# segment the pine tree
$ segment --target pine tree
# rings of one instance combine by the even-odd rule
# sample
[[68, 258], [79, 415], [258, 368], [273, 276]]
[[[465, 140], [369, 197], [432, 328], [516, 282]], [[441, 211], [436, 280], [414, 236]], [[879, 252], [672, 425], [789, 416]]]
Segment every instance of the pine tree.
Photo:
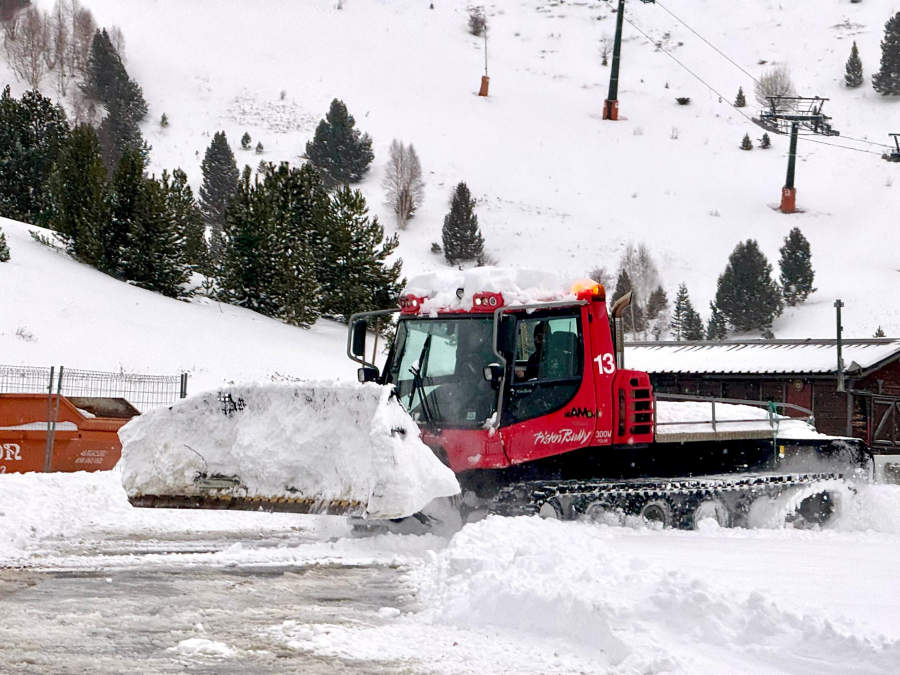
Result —
[[694, 309], [689, 297], [687, 287], [683, 282], [678, 289], [670, 327], [675, 336], [675, 340], [703, 340], [703, 328], [700, 316]]
[[781, 257], [779, 262], [780, 272], [780, 282], [784, 299], [787, 305], [794, 306], [805, 301], [808, 296], [816, 290], [812, 285], [814, 280], [814, 273], [811, 263], [811, 256], [809, 243], [799, 229], [794, 227], [784, 241], [784, 246], [780, 248]]
[[143, 156], [145, 161], [149, 156], [149, 146], [145, 143], [138, 123], [142, 118], [133, 108], [130, 101], [119, 99], [115, 99], [107, 105], [107, 113], [97, 130], [103, 161], [108, 171], [113, 171], [124, 153], [130, 151], [137, 151]]
[[246, 151], [250, 149], [251, 141], [251, 137], [249, 133], [245, 132], [241, 138], [241, 148]]
[[876, 330], [876, 331], [873, 336], [873, 337], [877, 338], [881, 338], [885, 337], [885, 333], [880, 325], [879, 325]]
[[36, 91], [25, 92], [20, 101], [12, 99], [8, 85], [0, 95], [0, 215], [25, 222], [44, 225], [49, 217], [49, 200], [46, 187], [54, 162], [69, 133], [69, 127], [63, 110]]
[[752, 150], [753, 148], [752, 142], [750, 138], [748, 133], [746, 133], [742, 140], [740, 147], [740, 149], [745, 150]]
[[139, 286], [172, 297], [182, 295], [181, 286], [187, 279], [186, 267], [183, 260], [183, 239], [167, 204], [167, 174], [164, 181], [158, 181], [153, 178], [144, 178], [137, 200], [129, 234], [129, 247], [122, 252], [122, 273], [125, 278]]
[[106, 193], [106, 171], [100, 156], [99, 143], [95, 131], [88, 125], [79, 125], [73, 129], [68, 139], [61, 149], [48, 185], [51, 213], [50, 224], [65, 240], [68, 251], [83, 262], [97, 266], [102, 258], [101, 231], [109, 220]]
[[226, 218], [226, 208], [231, 197], [236, 191], [240, 174], [237, 168], [232, 150], [229, 145], [224, 130], [215, 134], [205, 154], [201, 167], [203, 178], [199, 193], [199, 204], [206, 224], [210, 230], [210, 254], [213, 260], [218, 258], [222, 250], [222, 234]]
[[223, 247], [218, 266], [219, 296], [222, 300], [274, 317], [279, 309], [275, 279], [280, 261], [272, 260], [272, 233], [276, 217], [272, 202], [258, 175], [251, 183], [251, 171], [249, 167], [245, 167], [232, 198], [228, 202], [222, 234]]
[[322, 174], [327, 183], [335, 185], [359, 182], [367, 171], [374, 157], [371, 147], [372, 141], [368, 134], [362, 134], [355, 126], [355, 120], [348, 112], [346, 105], [338, 99], [334, 99], [324, 120], [320, 121], [312, 141], [306, 144], [306, 156]]
[[205, 226], [202, 214], [195, 200], [185, 172], [179, 168], [173, 171], [170, 182], [167, 172], [163, 172], [161, 179], [167, 196], [167, 206], [183, 241], [183, 253], [184, 263], [189, 270], [211, 276], [209, 254], [205, 236]]
[[130, 252], [126, 249], [138, 247], [141, 245], [129, 240], [135, 227], [138, 206], [144, 186], [145, 160], [141, 153], [133, 149], [124, 151], [109, 186], [109, 196], [110, 214], [109, 223], [100, 232], [101, 250], [101, 258], [97, 265], [100, 270], [112, 275], [124, 275], [122, 268], [123, 255], [142, 256], [150, 252], [139, 250]]
[[450, 211], [445, 217], [442, 232], [442, 239], [445, 258], [449, 263], [454, 265], [459, 262], [476, 260], [482, 256], [484, 241], [478, 226], [478, 220], [474, 210], [476, 202], [471, 196], [469, 189], [463, 181], [457, 185], [452, 198]]
[[734, 103], [735, 107], [741, 108], [746, 106], [746, 101], [745, 94], [740, 86]]
[[855, 40], [852, 46], [850, 55], [846, 63], [844, 80], [845, 84], [848, 88], [855, 88], [863, 85], [863, 72], [861, 60], [859, 56], [858, 50]]
[[738, 332], [758, 331], [763, 334], [769, 333], [774, 319], [782, 313], [782, 303], [780, 290], [771, 277], [772, 269], [755, 240], [749, 239], [745, 242], [739, 243], [730, 256], [725, 270], [718, 280], [715, 304], [730, 325]]
[[683, 335], [685, 340], [694, 341], [704, 340], [704, 329], [701, 317], [692, 307], [688, 307], [686, 314], [686, 318]]
[[104, 164], [110, 173], [115, 169], [122, 154], [129, 149], [140, 150], [145, 156], [149, 151], [140, 132], [139, 124], [146, 116], [148, 108], [140, 86], [129, 77], [123, 63], [106, 30], [97, 30], [92, 41], [82, 91], [88, 98], [103, 104], [107, 113], [98, 130]]
[[727, 337], [727, 323], [725, 318], [714, 303], [710, 302], [710, 306], [711, 314], [707, 324], [706, 333], [706, 340], [725, 340]]
[[760, 140], [760, 149], [769, 149], [771, 146], [771, 141], [769, 136], [765, 131]]
[[360, 192], [345, 186], [337, 190], [331, 200], [331, 225], [325, 257], [331, 262], [331, 273], [322, 287], [322, 312], [346, 321], [355, 312], [379, 309], [395, 304], [402, 288], [400, 273], [402, 265], [401, 259], [389, 264], [388, 260], [398, 246], [397, 234], [385, 239], [383, 229], [376, 218], [369, 218], [365, 199]]
[[7, 243], [5, 234], [0, 226], [0, 262], [8, 262], [10, 259], [10, 252]]
[[273, 296], [278, 317], [291, 324], [305, 327], [314, 323], [321, 313], [321, 279], [332, 271], [331, 261], [326, 254], [326, 238], [331, 232], [330, 205], [327, 193], [318, 172], [308, 163], [297, 169], [282, 162], [278, 167], [268, 164], [263, 164], [264, 185], [274, 201], [275, 218], [270, 239], [270, 257], [278, 267], [273, 283]]
[[667, 326], [668, 322], [667, 310], [668, 306], [668, 300], [665, 292], [662, 286], [658, 286], [651, 294], [646, 304], [646, 314], [645, 321], [652, 335], [655, 340], [660, 340]]
[[882, 52], [879, 72], [873, 75], [872, 81], [875, 91], [884, 95], [900, 95], [900, 11], [885, 23], [885, 35], [881, 44]]

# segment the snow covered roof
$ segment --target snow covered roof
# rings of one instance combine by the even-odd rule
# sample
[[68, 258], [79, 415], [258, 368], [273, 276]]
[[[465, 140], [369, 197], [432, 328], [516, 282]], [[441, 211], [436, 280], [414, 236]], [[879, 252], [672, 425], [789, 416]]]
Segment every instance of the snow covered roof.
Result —
[[[711, 342], [639, 342], [626, 344], [625, 353], [626, 367], [653, 373], [722, 373], [734, 374], [785, 373], [831, 373], [835, 371], [837, 355], [835, 339], [797, 339], [793, 340], [762, 340]], [[847, 373], [863, 373], [887, 360], [900, 356], [900, 339], [886, 338], [850, 339], [842, 341], [842, 356]]]

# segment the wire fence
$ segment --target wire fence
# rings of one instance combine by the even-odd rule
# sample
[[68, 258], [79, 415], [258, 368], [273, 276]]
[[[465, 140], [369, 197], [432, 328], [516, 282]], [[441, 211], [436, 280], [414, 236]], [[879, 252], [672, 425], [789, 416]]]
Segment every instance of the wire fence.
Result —
[[[65, 396], [103, 397], [123, 398], [141, 412], [155, 408], [168, 406], [187, 395], [187, 373], [171, 376], [145, 375], [59, 368], [0, 365], [0, 393], [47, 393], [52, 389], [55, 394], [59, 384], [59, 393]], [[60, 370], [63, 377], [60, 383]]]

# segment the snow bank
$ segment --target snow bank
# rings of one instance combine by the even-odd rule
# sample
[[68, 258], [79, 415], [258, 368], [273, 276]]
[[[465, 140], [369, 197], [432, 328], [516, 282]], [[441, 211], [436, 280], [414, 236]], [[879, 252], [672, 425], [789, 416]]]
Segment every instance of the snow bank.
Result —
[[455, 477], [420, 440], [417, 426], [390, 394], [390, 388], [373, 384], [321, 383], [298, 385], [253, 385], [233, 387], [227, 392], [210, 392], [192, 397], [170, 408], [152, 411], [135, 419], [120, 430], [123, 447], [121, 464], [123, 485], [129, 495], [200, 495], [192, 481], [198, 473], [238, 476], [245, 488], [239, 496], [308, 497], [324, 500], [356, 500], [365, 504], [367, 517], [390, 518], [411, 515], [433, 499], [456, 494], [459, 490]]
[[[776, 596], [739, 587], [723, 589], [674, 559], [663, 565], [650, 564], [644, 556], [625, 553], [617, 547], [620, 530], [529, 518], [504, 519], [494, 517], [462, 529], [445, 548], [412, 573], [426, 608], [423, 618], [432, 623], [530, 637], [537, 642], [556, 637], [566, 638], [583, 658], [594, 655], [586, 670], [636, 672], [678, 671], [691, 672], [807, 672], [814, 661], [830, 672], [890, 672], [900, 657], [900, 641], [871, 633], [849, 623], [840, 627], [830, 620], [795, 609]], [[704, 535], [691, 535], [692, 557], [722, 538], [715, 532], [709, 542]], [[666, 539], [687, 538], [685, 532], [663, 534]], [[634, 537], [658, 536], [648, 530]], [[572, 555], [573, 543], [577, 541], [578, 555]], [[675, 548], [664, 548], [676, 557]]]
[[[427, 298], [422, 307], [422, 312], [427, 313], [441, 309], [470, 309], [473, 304], [474, 293], [487, 292], [502, 293], [505, 305], [534, 303], [576, 298], [571, 292], [572, 283], [577, 279], [565, 280], [555, 273], [544, 270], [491, 267], [486, 266], [465, 270], [441, 270], [412, 277], [407, 283], [405, 293]], [[456, 297], [459, 288], [463, 289], [462, 298]]]

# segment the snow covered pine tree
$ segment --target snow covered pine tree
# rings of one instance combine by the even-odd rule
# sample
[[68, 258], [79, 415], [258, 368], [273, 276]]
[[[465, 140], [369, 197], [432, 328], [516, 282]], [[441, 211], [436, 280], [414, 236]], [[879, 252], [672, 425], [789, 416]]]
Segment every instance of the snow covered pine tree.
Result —
[[479, 229], [477, 216], [474, 212], [475, 201], [472, 197], [466, 183], [460, 181], [455, 190], [452, 198], [450, 212], [445, 216], [442, 233], [442, 238], [445, 258], [451, 264], [457, 264], [458, 262], [476, 260], [483, 255], [483, 247], [484, 241]]
[[725, 270], [718, 280], [718, 286], [714, 304], [738, 333], [758, 331], [765, 337], [771, 337], [771, 326], [774, 319], [782, 313], [782, 303], [780, 289], [771, 278], [771, 267], [755, 240], [750, 239], [738, 244], [730, 256]]

